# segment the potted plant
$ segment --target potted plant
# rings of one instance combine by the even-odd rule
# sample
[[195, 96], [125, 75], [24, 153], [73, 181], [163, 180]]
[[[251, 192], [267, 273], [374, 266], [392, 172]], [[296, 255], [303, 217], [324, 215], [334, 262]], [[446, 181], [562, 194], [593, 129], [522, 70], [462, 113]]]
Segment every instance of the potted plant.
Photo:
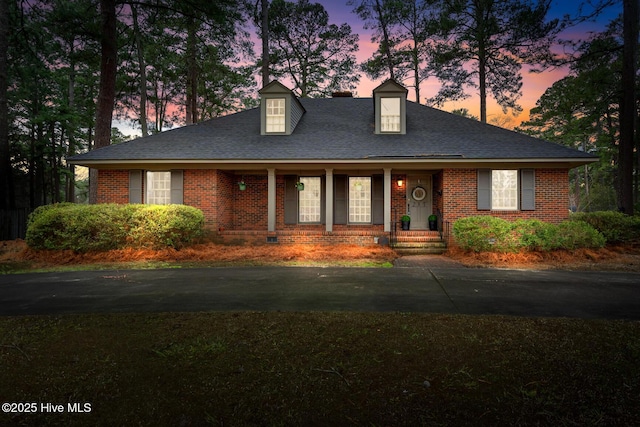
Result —
[[304, 183], [299, 181], [297, 183], [296, 181], [295, 187], [296, 187], [298, 191], [303, 191], [304, 189]]
[[241, 191], [245, 191], [246, 189], [246, 184], [243, 180], [239, 182], [238, 181], [239, 190]]
[[403, 215], [401, 218], [402, 230], [409, 230], [410, 228], [410, 216], [408, 215]]
[[429, 229], [431, 231], [437, 231], [438, 228], [437, 223], [437, 216], [434, 214], [433, 214], [428, 217]]

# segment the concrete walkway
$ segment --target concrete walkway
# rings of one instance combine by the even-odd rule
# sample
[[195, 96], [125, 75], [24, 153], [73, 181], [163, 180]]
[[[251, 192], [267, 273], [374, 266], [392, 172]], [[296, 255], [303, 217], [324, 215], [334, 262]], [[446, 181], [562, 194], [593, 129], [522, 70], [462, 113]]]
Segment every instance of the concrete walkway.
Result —
[[463, 264], [448, 257], [443, 255], [405, 255], [398, 258], [394, 261], [394, 266], [401, 268], [466, 268]]
[[377, 268], [247, 267], [242, 268], [175, 269], [73, 272], [8, 275], [0, 276], [0, 315], [183, 311], [382, 311], [481, 314], [621, 319], [640, 320], [640, 274], [631, 273], [554, 271], [533, 271], [429, 267]]

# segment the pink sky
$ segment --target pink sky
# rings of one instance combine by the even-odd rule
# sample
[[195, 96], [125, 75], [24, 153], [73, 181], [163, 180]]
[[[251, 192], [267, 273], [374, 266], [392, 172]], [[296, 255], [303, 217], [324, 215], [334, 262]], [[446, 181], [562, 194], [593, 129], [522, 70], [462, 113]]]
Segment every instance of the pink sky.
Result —
[[[376, 45], [371, 42], [371, 31], [363, 28], [364, 24], [356, 14], [352, 13], [353, 6], [347, 5], [347, 0], [309, 0], [322, 4], [329, 13], [330, 23], [337, 24], [348, 23], [351, 27], [353, 32], [359, 34], [359, 50], [357, 54], [357, 61], [362, 62], [369, 58], [376, 49]], [[538, 74], [532, 74], [525, 68], [522, 73], [523, 79], [522, 97], [518, 100], [524, 111], [515, 119], [509, 112], [507, 116], [513, 120], [508, 127], [517, 125], [529, 118], [529, 113], [546, 89], [566, 75], [566, 70], [553, 70]], [[599, 18], [599, 22], [585, 23], [566, 32], [562, 37], [566, 39], [584, 39], [591, 32], [601, 31], [611, 19], [615, 18], [622, 11], [622, 5], [620, 1], [616, 6], [608, 9], [605, 14]], [[472, 114], [479, 118], [479, 99], [476, 93], [470, 93], [471, 97], [463, 101], [446, 103], [441, 109], [449, 111], [454, 109], [465, 108]], [[576, 15], [577, 7], [574, 1], [560, 0], [552, 0], [551, 15], [560, 17], [566, 14]], [[369, 79], [363, 73], [359, 85], [355, 91], [355, 96], [362, 97], [371, 97], [373, 88], [380, 84], [384, 79], [373, 81]], [[431, 78], [421, 85], [422, 104], [425, 98], [434, 96], [439, 88], [439, 83], [435, 78]], [[501, 108], [489, 97], [488, 102], [488, 120], [504, 117]], [[139, 129], [132, 128], [130, 124], [118, 120], [114, 123], [126, 134], [140, 134]], [[250, 30], [254, 41], [256, 54], [260, 56], [260, 43], [254, 31]], [[415, 100], [414, 92], [410, 90], [408, 95], [410, 100]]]
[[[364, 24], [356, 14], [352, 13], [353, 7], [348, 5], [346, 0], [315, 0], [316, 3], [322, 4], [329, 13], [330, 23], [339, 24], [346, 22], [351, 26], [353, 32], [359, 34], [359, 51], [357, 55], [358, 62], [362, 62], [370, 57], [377, 47], [371, 41], [371, 31], [363, 28]], [[523, 78], [522, 96], [519, 101], [524, 111], [514, 120], [516, 125], [529, 118], [529, 110], [534, 107], [540, 97], [553, 83], [566, 75], [566, 70], [553, 70], [538, 74], [529, 73], [525, 67], [522, 74]], [[617, 6], [609, 9], [597, 22], [585, 23], [563, 34], [562, 37], [574, 39], [586, 37], [589, 32], [599, 31], [603, 29], [607, 23], [621, 12], [622, 8], [621, 1]], [[467, 108], [471, 114], [479, 117], [479, 99], [477, 94], [471, 94], [471, 97], [463, 101], [447, 103], [441, 108], [448, 111], [460, 108]], [[550, 15], [554, 17], [561, 17], [566, 14], [575, 15], [577, 11], [577, 5], [575, 1], [559, 0], [553, 0]], [[362, 74], [359, 86], [356, 90], [356, 96], [363, 97], [370, 97], [373, 89], [384, 79], [372, 81]], [[434, 78], [430, 78], [421, 87], [421, 102], [424, 103], [424, 97], [433, 97], [439, 89], [439, 82]], [[492, 99], [488, 99], [488, 120], [494, 117], [503, 115], [502, 110]], [[409, 90], [409, 99], [416, 100], [413, 92]]]

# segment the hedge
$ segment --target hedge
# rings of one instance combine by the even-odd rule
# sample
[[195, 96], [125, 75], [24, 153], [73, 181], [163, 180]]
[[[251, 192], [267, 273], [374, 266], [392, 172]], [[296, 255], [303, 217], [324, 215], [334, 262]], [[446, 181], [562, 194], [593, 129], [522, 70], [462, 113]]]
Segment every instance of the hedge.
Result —
[[615, 211], [597, 211], [599, 212], [577, 213], [571, 215], [571, 220], [580, 220], [588, 223], [597, 230], [604, 235], [608, 243], [612, 244], [636, 242], [640, 241], [640, 216], [631, 216]]
[[606, 241], [603, 235], [585, 221], [573, 220], [566, 221], [557, 225], [533, 219], [527, 220], [507, 221], [500, 218], [488, 216], [475, 216], [460, 219], [453, 224], [453, 236], [458, 246], [465, 250], [480, 252], [486, 251], [493, 252], [517, 252], [523, 250], [534, 251], [548, 251], [558, 249], [595, 248], [603, 247]]
[[106, 204], [84, 205], [63, 203], [39, 207], [30, 215], [27, 226], [26, 242], [31, 247], [37, 249], [69, 249], [77, 252], [102, 251], [127, 247], [146, 247], [155, 249], [165, 247], [181, 248], [202, 235], [204, 222], [204, 215], [199, 209], [182, 205], [142, 205], [134, 204], [126, 205]]

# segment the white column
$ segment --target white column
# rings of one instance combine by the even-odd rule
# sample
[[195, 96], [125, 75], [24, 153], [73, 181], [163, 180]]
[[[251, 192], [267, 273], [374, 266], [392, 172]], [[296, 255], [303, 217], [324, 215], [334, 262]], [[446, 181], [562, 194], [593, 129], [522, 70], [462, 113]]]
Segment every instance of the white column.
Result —
[[391, 172], [391, 168], [384, 168], [384, 232], [391, 232], [391, 215], [392, 193]]
[[334, 199], [333, 191], [334, 187], [333, 180], [333, 169], [326, 169], [325, 196], [325, 212], [326, 232], [333, 232], [333, 217], [334, 207], [333, 203]]
[[268, 232], [275, 232], [276, 226], [276, 180], [275, 169], [268, 169]]

